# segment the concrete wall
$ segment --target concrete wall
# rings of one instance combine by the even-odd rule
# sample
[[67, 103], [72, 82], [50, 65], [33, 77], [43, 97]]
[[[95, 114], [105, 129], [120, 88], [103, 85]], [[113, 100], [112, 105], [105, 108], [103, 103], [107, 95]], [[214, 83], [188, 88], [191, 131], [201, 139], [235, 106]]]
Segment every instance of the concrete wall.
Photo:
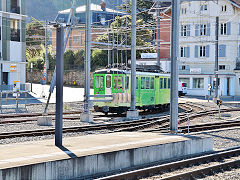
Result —
[[[84, 86], [84, 72], [80, 71], [65, 71], [64, 76], [64, 84], [67, 85], [74, 85], [82, 87]], [[41, 71], [33, 71], [33, 83], [40, 83], [43, 79], [43, 75]], [[27, 71], [26, 74], [26, 80], [29, 84], [31, 81], [31, 75], [30, 71]], [[48, 84], [51, 83], [52, 75], [53, 75], [53, 71], [48, 71]], [[93, 87], [93, 73], [91, 73], [91, 87]], [[75, 81], [75, 85], [74, 83]]]
[[110, 171], [117, 171], [121, 169], [142, 165], [159, 161], [183, 156], [188, 155], [201, 153], [213, 150], [213, 142], [212, 138], [206, 138], [194, 137], [190, 136], [189, 140], [182, 141], [163, 144], [143, 147], [132, 149], [122, 150], [118, 151], [92, 155], [70, 159], [61, 160], [30, 165], [0, 170], [0, 180], [25, 179], [47, 179], [45, 180], [54, 179], [70, 179], [79, 177], [84, 178], [84, 176], [99, 174], [103, 174]]

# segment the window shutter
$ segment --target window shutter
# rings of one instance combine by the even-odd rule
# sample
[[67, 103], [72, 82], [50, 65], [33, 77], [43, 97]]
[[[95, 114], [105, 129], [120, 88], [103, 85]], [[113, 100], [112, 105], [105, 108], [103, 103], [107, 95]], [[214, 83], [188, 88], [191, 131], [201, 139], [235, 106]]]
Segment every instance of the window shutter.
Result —
[[189, 23], [187, 26], [187, 36], [190, 36], [190, 29], [191, 27]]
[[196, 24], [195, 27], [195, 36], [199, 36], [199, 24]]
[[208, 44], [206, 47], [206, 57], [209, 57], [210, 46]]
[[195, 58], [198, 58], [198, 56], [199, 52], [198, 54], [199, 49], [197, 45], [195, 45]]
[[188, 65], [186, 65], [186, 70], [190, 70], [190, 66]]
[[227, 35], [230, 35], [231, 33], [231, 22], [227, 22]]
[[226, 57], [226, 45], [219, 45], [219, 57]]
[[210, 23], [208, 23], [207, 26], [207, 34], [205, 35], [210, 36]]
[[186, 57], [189, 58], [190, 56], [190, 47], [186, 47], [186, 52], [187, 50], [186, 55]]

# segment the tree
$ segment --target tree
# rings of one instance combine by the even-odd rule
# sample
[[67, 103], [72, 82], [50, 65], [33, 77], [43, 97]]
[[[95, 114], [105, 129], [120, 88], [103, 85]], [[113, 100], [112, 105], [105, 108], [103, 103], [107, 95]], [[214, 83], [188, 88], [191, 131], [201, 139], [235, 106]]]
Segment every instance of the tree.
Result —
[[[148, 10], [151, 9], [154, 3], [150, 1], [142, 0], [137, 0], [137, 11], [138, 15], [137, 17], [138, 19], [142, 19], [145, 23], [148, 23], [153, 21], [153, 17], [149, 12]], [[131, 14], [131, 1], [127, 0], [123, 0], [123, 4], [119, 6], [119, 10], [120, 9], [124, 11], [126, 11], [127, 8], [127, 13]]]
[[[127, 41], [128, 51], [128, 59], [131, 58], [130, 48], [131, 44], [131, 17], [130, 15], [126, 15], [121, 17], [120, 16], [116, 17], [114, 22], [112, 22], [110, 27], [111, 31], [108, 33], [103, 34], [102, 36], [98, 37], [96, 41], [108, 43], [108, 35], [110, 39], [110, 42], [115, 42], [115, 44], [121, 44], [122, 42], [123, 48]], [[156, 52], [156, 50], [152, 47], [152, 43], [153, 31], [145, 27], [145, 23], [143, 19], [138, 19], [136, 23], [139, 28], [137, 28], [137, 37], [136, 41], [137, 47], [137, 58], [141, 58], [141, 53], [148, 52]], [[128, 28], [126, 30], [125, 26], [126, 27]], [[125, 35], [127, 35], [127, 39], [126, 37]], [[120, 51], [117, 52], [120, 53]], [[120, 28], [123, 27], [125, 28]]]
[[64, 69], [67, 70], [73, 69], [74, 67], [75, 58], [74, 53], [72, 50], [67, 50], [64, 54]]
[[94, 71], [98, 68], [107, 66], [108, 60], [108, 56], [107, 51], [101, 50], [95, 50], [93, 51], [92, 52], [92, 57], [91, 70]]

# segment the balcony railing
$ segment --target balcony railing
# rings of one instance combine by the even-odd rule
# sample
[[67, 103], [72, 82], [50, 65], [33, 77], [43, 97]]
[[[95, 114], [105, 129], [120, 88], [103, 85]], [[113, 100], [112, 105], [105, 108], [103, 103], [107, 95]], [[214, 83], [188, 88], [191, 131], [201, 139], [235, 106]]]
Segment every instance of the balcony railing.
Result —
[[15, 41], [20, 42], [20, 29], [11, 29], [11, 41]]
[[20, 14], [20, 7], [18, 6], [11, 6], [11, 11], [9, 12], [14, 13]]

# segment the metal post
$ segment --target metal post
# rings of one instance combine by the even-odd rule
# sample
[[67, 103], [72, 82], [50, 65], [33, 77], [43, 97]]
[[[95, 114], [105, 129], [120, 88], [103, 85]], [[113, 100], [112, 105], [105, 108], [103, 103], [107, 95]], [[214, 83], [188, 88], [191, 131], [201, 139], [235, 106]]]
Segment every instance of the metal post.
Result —
[[48, 73], [49, 65], [48, 56], [48, 52], [47, 37], [47, 22], [46, 20], [45, 27], [45, 56], [46, 70], [46, 84], [48, 81]]
[[160, 2], [158, 2], [157, 5], [157, 64], [160, 69], [160, 5], [161, 7]]
[[218, 85], [219, 87], [218, 80], [218, 47], [219, 31], [219, 17], [216, 17], [216, 22], [215, 33], [216, 37], [214, 38], [216, 38], [215, 45], [215, 70], [214, 75], [215, 73], [216, 80], [215, 87], [216, 85], [215, 90], [215, 98], [218, 98]]
[[90, 112], [90, 78], [91, 80], [90, 74], [90, 70], [91, 52], [91, 10], [90, 8], [91, 4], [91, 0], [86, 0], [86, 17], [85, 36], [85, 62], [84, 66], [85, 76], [84, 101], [84, 112], [81, 116], [81, 121], [90, 122], [94, 121], [93, 120], [93, 118]]
[[138, 119], [139, 114], [138, 113], [135, 106], [136, 102], [136, 12], [137, 0], [132, 0], [132, 6], [131, 15], [132, 13], [131, 27], [132, 31], [131, 29], [131, 104], [130, 111], [127, 112], [127, 118], [130, 119]]
[[31, 93], [32, 91], [32, 74], [33, 68], [33, 64], [32, 62], [30, 66], [31, 76]]
[[55, 145], [58, 146], [62, 146], [62, 128], [63, 104], [63, 83], [64, 65], [64, 28], [61, 26], [59, 26], [56, 31], [57, 31], [57, 37], [56, 57], [56, 113], [55, 132]]
[[172, 13], [171, 40], [171, 91], [170, 110], [170, 131], [176, 133], [178, 132], [178, 66], [179, 38], [179, 26], [180, 6], [180, 0], [172, 0]]
[[221, 112], [220, 105], [218, 105], [219, 118], [220, 120], [221, 118]]

